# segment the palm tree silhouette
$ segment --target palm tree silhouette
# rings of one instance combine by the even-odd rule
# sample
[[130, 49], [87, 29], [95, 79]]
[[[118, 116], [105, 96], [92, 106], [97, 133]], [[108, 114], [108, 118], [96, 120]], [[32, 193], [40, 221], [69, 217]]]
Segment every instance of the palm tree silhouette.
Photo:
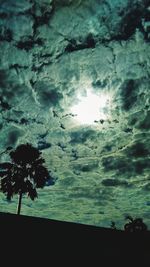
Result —
[[9, 153], [11, 160], [11, 162], [0, 163], [0, 178], [1, 176], [0, 190], [7, 196], [7, 200], [11, 200], [14, 194], [19, 194], [19, 199], [17, 209], [17, 214], [19, 215], [21, 210], [21, 206], [22, 198], [23, 194], [26, 194], [33, 200], [38, 197], [36, 188], [42, 188], [45, 186], [46, 182], [52, 179], [47, 169], [44, 165], [45, 161], [41, 156], [41, 152], [36, 148], [31, 145], [32, 144], [26, 143], [28, 144], [22, 144], [17, 147], [16, 150], [12, 151]]
[[147, 228], [147, 225], [144, 223], [142, 218], [137, 218], [133, 219], [133, 217], [129, 216], [127, 216], [124, 218], [130, 221], [124, 225], [124, 230], [130, 232], [134, 232], [145, 231], [149, 230]]

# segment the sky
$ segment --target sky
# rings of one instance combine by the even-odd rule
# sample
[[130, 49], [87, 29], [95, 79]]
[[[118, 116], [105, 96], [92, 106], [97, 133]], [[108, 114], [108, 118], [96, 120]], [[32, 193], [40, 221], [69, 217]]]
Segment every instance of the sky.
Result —
[[[4, 0], [0, 0], [0, 153], [10, 146], [15, 149], [18, 145], [28, 142], [40, 150], [46, 162], [46, 166], [56, 181], [54, 186], [48, 186], [38, 191], [39, 198], [33, 201], [24, 196], [22, 207], [22, 214], [32, 216], [106, 227], [110, 227], [111, 221], [115, 221], [118, 228], [122, 228], [125, 221], [125, 216], [142, 217], [150, 229], [150, 198], [149, 194], [150, 186], [150, 96], [150, 49], [149, 45], [150, 37], [150, 0], [144, 0], [57, 0]], [[16, 213], [17, 195], [8, 203], [4, 195], [0, 192], [0, 211]], [[9, 154], [5, 153], [0, 156], [1, 163], [9, 159]]]

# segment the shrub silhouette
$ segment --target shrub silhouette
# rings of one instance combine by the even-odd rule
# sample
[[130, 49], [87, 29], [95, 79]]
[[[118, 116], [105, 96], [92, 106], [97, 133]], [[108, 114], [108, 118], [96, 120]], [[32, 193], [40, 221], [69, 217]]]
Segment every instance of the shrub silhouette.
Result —
[[47, 169], [44, 165], [45, 160], [41, 157], [41, 153], [38, 149], [33, 147], [32, 145], [27, 143], [28, 144], [22, 144], [17, 147], [16, 150], [12, 151], [9, 153], [11, 160], [11, 162], [0, 163], [0, 179], [1, 177], [0, 190], [7, 196], [7, 200], [11, 200], [14, 194], [18, 194], [19, 198], [17, 210], [17, 214], [20, 214], [21, 208], [21, 203], [23, 194], [26, 194], [33, 200], [38, 197], [36, 188], [42, 188], [45, 186], [46, 182], [52, 179]]

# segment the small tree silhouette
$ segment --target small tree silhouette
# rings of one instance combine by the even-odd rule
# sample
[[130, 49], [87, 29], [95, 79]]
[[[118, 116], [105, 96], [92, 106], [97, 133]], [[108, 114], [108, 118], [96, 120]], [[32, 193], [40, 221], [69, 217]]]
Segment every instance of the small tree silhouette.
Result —
[[41, 157], [41, 153], [38, 149], [33, 147], [32, 145], [27, 143], [28, 144], [23, 144], [18, 146], [15, 150], [9, 153], [11, 160], [11, 162], [0, 163], [0, 167], [1, 171], [0, 172], [1, 181], [0, 186], [0, 190], [7, 196], [7, 200], [11, 200], [14, 194], [18, 194], [19, 198], [17, 210], [17, 214], [20, 214], [21, 208], [21, 203], [23, 194], [26, 194], [33, 200], [38, 197], [36, 188], [42, 188], [45, 186], [46, 182], [52, 179], [47, 169], [44, 165], [45, 160]]
[[117, 224], [113, 221], [112, 220], [110, 225], [111, 229], [117, 230], [116, 225]]

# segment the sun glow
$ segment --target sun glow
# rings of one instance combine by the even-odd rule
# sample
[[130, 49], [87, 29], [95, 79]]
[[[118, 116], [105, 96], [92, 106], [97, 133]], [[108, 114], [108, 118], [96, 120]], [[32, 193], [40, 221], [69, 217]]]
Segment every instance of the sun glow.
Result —
[[96, 121], [103, 120], [107, 119], [108, 115], [108, 108], [110, 100], [108, 95], [106, 94], [102, 94], [98, 95], [91, 92], [92, 91], [87, 91], [87, 92], [86, 96], [78, 96], [79, 102], [74, 106], [73, 106], [71, 110], [74, 115], [76, 116], [76, 120], [81, 124], [94, 124], [95, 122]]

